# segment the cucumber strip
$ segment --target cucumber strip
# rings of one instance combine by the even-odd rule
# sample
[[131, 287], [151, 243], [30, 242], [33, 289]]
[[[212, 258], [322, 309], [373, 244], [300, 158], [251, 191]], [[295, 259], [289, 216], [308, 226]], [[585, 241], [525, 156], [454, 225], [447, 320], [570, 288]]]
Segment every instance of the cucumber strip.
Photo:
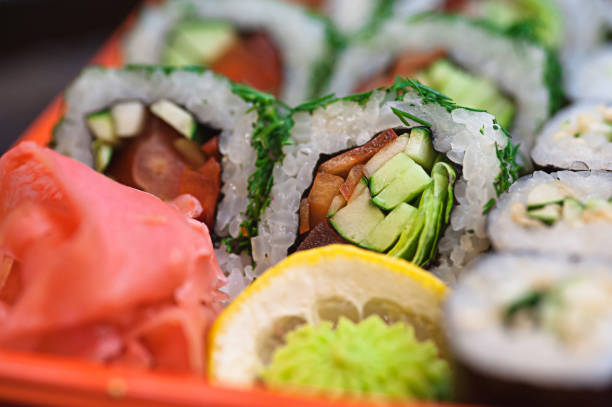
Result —
[[382, 211], [372, 204], [370, 194], [366, 187], [362, 193], [348, 204], [337, 212], [330, 220], [331, 224], [338, 233], [345, 239], [355, 244], [359, 245], [368, 235], [384, 218]]
[[114, 151], [114, 147], [110, 144], [101, 140], [96, 140], [92, 142], [92, 149], [94, 153], [95, 163], [95, 168], [97, 172], [103, 173], [109, 165], [113, 155]]
[[361, 247], [380, 252], [385, 252], [394, 244], [408, 223], [412, 223], [412, 219], [417, 215], [418, 210], [414, 207], [405, 203], [402, 203], [394, 209], [371, 231], [360, 245]]
[[434, 163], [437, 153], [433, 148], [432, 137], [429, 129], [422, 127], [412, 129], [404, 152], [411, 158], [429, 172], [430, 171]]
[[109, 110], [99, 111], [101, 112], [92, 113], [86, 117], [86, 122], [89, 128], [96, 138], [105, 142], [110, 143], [116, 143], [118, 140], [116, 136], [112, 118], [111, 114]]
[[194, 139], [196, 134], [197, 124], [195, 120], [191, 114], [174, 103], [166, 99], [162, 99], [150, 106], [151, 112], [157, 116], [184, 136], [190, 139]]

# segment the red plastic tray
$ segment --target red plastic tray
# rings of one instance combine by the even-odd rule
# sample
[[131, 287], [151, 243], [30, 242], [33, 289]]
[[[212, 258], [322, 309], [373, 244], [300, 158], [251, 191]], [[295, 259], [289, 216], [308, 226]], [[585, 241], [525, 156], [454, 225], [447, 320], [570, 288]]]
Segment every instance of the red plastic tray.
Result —
[[[367, 403], [350, 400], [342, 402], [318, 398], [276, 393], [259, 389], [233, 389], [208, 383], [205, 378], [190, 375], [164, 374], [132, 369], [102, 366], [81, 361], [35, 354], [0, 351], [0, 405], [4, 402], [32, 405], [65, 407], [82, 406], [100, 407], [113, 406], [134, 407], [138, 406], [157, 407], [166, 406], [193, 407], [262, 407], [266, 406], [317, 407], [371, 407], [388, 405], [408, 407], [417, 407], [414, 403], [403, 404]], [[63, 114], [62, 98], [58, 96], [25, 131], [20, 140], [31, 140], [43, 145], [49, 142], [53, 128]], [[92, 59], [91, 64], [114, 67], [122, 65], [121, 48], [121, 36], [135, 18], [132, 14]], [[425, 404], [429, 406], [436, 406], [441, 404]]]

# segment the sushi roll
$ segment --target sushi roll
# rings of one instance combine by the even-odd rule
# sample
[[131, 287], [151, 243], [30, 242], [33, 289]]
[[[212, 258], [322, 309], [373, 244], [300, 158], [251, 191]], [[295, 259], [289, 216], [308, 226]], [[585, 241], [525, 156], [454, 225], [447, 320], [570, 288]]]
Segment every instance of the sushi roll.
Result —
[[328, 0], [324, 0], [318, 9], [328, 16], [334, 23], [340, 32], [350, 37], [357, 35], [365, 35], [369, 31], [375, 30], [390, 17], [399, 18], [409, 17], [418, 13], [432, 10], [439, 6], [444, 2], [440, 0]]
[[529, 250], [541, 252], [590, 256], [600, 256], [610, 258], [609, 242], [606, 237], [610, 234], [610, 223], [612, 219], [612, 172], [594, 170], [577, 172], [561, 171], [549, 174], [539, 171], [518, 180], [498, 201], [497, 207], [490, 212], [488, 219], [488, 233], [494, 248], [500, 251]]
[[579, 1], [569, 0], [446, 0], [445, 9], [449, 12], [458, 13], [485, 21], [505, 30], [520, 30], [531, 36], [539, 42], [559, 52], [564, 63], [568, 66], [579, 60], [587, 53], [599, 47], [604, 39], [604, 34], [606, 22], [602, 8], [610, 7], [599, 0]]
[[498, 122], [511, 131], [513, 143], [520, 145], [523, 163], [528, 170], [530, 166], [529, 154], [536, 134], [547, 118], [557, 110], [561, 102], [561, 80], [559, 63], [555, 56], [546, 49], [521, 37], [513, 36], [487, 25], [459, 16], [430, 14], [407, 20], [394, 19], [386, 24], [373, 36], [357, 42], [341, 53], [336, 71], [330, 82], [328, 91], [341, 95], [368, 90], [391, 83], [397, 75], [415, 77], [425, 84], [448, 95], [461, 105], [486, 110], [497, 117]]
[[410, 260], [421, 265], [427, 265], [447, 281], [453, 281], [462, 266], [488, 247], [483, 213], [495, 203], [496, 194], [507, 188], [518, 172], [515, 160], [516, 150], [503, 129], [490, 114], [461, 108], [443, 95], [413, 80], [400, 80], [392, 87], [341, 99], [325, 98], [300, 106], [294, 110], [290, 141], [283, 149], [284, 159], [275, 164], [269, 207], [263, 212], [255, 235], [240, 238], [249, 238], [254, 270], [248, 265], [246, 274], [255, 277], [293, 251], [336, 243], [349, 243]]
[[612, 99], [612, 46], [608, 45], [588, 54], [571, 66], [566, 77], [566, 87], [568, 95], [572, 100], [579, 101], [591, 101], [610, 102]]
[[336, 38], [329, 23], [297, 5], [275, 0], [168, 0], [159, 4], [146, 5], [138, 17], [137, 21], [124, 40], [123, 54], [125, 63], [163, 64], [173, 66], [184, 66], [188, 65], [205, 66], [228, 77], [235, 82], [244, 83], [265, 92], [271, 93], [290, 104], [301, 103], [317, 94], [330, 69], [335, 51]]
[[558, 113], [543, 129], [537, 138], [536, 143], [531, 155], [534, 162], [541, 167], [554, 167], [559, 169], [580, 170], [612, 170], [612, 105], [606, 105], [595, 102], [583, 102], [569, 106]]
[[547, 257], [523, 254], [497, 254], [478, 261], [454, 289], [446, 304], [445, 317], [448, 338], [456, 361], [454, 370], [456, 398], [458, 402], [503, 406], [612, 406], [612, 350], [610, 346], [610, 333], [612, 329], [612, 270], [610, 263], [594, 260], [571, 260], [563, 256]]
[[[272, 96], [260, 93], [241, 85], [233, 84], [225, 78], [204, 69], [173, 69], [143, 66], [117, 70], [93, 67], [85, 70], [65, 93], [66, 114], [56, 127], [54, 134], [55, 149], [90, 166], [122, 183], [153, 194], [164, 200], [172, 200], [182, 194], [190, 194], [198, 199], [203, 211], [199, 219], [206, 223], [217, 241], [221, 238], [238, 235], [246, 214], [261, 205], [267, 185], [250, 183], [248, 178], [254, 174], [263, 179], [270, 176], [276, 153], [280, 156], [283, 122], [279, 118], [278, 103]], [[272, 123], [275, 127], [264, 131]]]

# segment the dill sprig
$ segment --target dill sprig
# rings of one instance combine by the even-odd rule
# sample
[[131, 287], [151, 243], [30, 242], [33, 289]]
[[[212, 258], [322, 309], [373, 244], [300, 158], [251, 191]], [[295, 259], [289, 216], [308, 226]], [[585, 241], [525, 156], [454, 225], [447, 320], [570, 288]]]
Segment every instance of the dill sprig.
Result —
[[248, 178], [248, 205], [246, 210], [243, 214], [246, 218], [241, 225], [241, 231], [238, 236], [225, 238], [223, 242], [229, 252], [240, 253], [246, 250], [250, 255], [251, 248], [250, 239], [258, 235], [258, 224], [263, 213], [270, 203], [270, 194], [273, 184], [273, 171], [275, 164], [283, 159], [284, 155], [282, 150], [285, 145], [290, 144], [289, 133], [293, 125], [293, 121], [290, 115], [283, 113], [289, 108], [271, 95], [257, 91], [245, 85], [233, 84], [232, 91], [246, 101], [253, 104], [252, 110], [256, 111], [258, 116], [253, 129], [251, 144], [256, 153], [255, 171]]
[[516, 159], [519, 149], [519, 145], [513, 145], [509, 140], [504, 148], [497, 148], [496, 151], [497, 156], [500, 163], [500, 172], [496, 178], [494, 184], [495, 189], [498, 196], [508, 189], [519, 177], [519, 173], [522, 167], [517, 163]]

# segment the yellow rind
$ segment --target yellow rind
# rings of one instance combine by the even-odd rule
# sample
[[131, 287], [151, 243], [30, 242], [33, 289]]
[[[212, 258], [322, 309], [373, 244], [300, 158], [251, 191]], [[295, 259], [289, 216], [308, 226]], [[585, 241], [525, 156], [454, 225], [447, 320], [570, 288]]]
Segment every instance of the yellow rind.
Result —
[[448, 288], [445, 284], [432, 274], [413, 264], [401, 259], [394, 258], [350, 245], [336, 244], [299, 252], [293, 254], [266, 271], [230, 303], [214, 323], [209, 333], [207, 352], [207, 371], [213, 380], [212, 374], [215, 370], [214, 362], [212, 357], [215, 347], [215, 338], [241, 309], [248, 301], [252, 294], [260, 290], [265, 289], [271, 280], [295, 266], [313, 266], [327, 259], [343, 257], [352, 262], [356, 261], [383, 266], [389, 270], [407, 276], [420, 284], [423, 288], [431, 291], [436, 298], [442, 301], [448, 293]]

